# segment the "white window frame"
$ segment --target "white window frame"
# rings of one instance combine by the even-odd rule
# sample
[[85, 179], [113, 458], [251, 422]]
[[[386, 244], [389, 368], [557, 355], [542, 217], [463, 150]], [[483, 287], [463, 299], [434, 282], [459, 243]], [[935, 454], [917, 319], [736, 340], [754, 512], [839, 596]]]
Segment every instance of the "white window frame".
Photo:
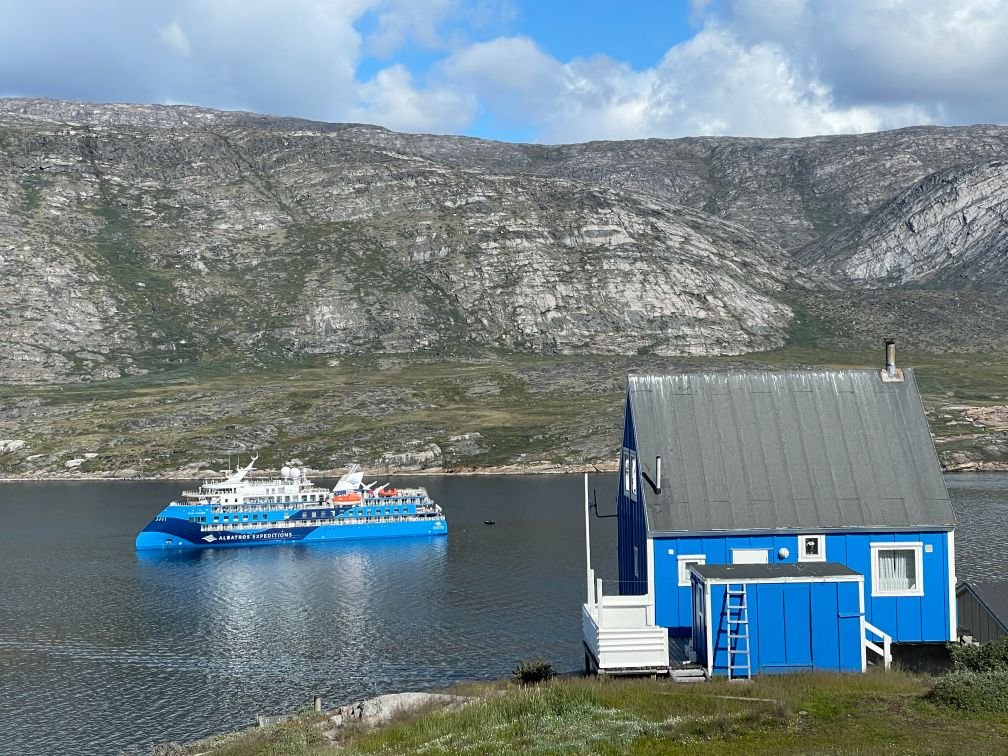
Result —
[[630, 458], [630, 450], [624, 449], [622, 453], [623, 463], [623, 492], [628, 495], [630, 490], [630, 472], [629, 468]]
[[689, 565], [694, 564], [702, 565], [706, 563], [706, 555], [702, 554], [681, 554], [677, 556], [678, 564], [678, 585], [681, 587], [687, 587], [691, 585], [691, 575], [689, 571]]
[[[923, 542], [870, 542], [872, 594], [873, 597], [893, 597], [924, 596], [923, 556]], [[879, 551], [893, 551], [907, 550], [914, 551], [916, 583], [916, 588], [907, 590], [887, 591], [879, 588]]]
[[[826, 562], [826, 547], [824, 534], [800, 534], [798, 537], [797, 562]], [[805, 539], [816, 539], [818, 543], [818, 555], [808, 555], [805, 553], [804, 544]]]
[[638, 459], [636, 454], [632, 453], [630, 463], [630, 497], [636, 501], [638, 489], [637, 481], [638, 465]]
[[[731, 564], [770, 564], [769, 553], [769, 548], [746, 548], [735, 548], [731, 549]], [[764, 557], [761, 559], [748, 557], [757, 557], [760, 553]], [[739, 560], [739, 555], [743, 556], [743, 561]]]

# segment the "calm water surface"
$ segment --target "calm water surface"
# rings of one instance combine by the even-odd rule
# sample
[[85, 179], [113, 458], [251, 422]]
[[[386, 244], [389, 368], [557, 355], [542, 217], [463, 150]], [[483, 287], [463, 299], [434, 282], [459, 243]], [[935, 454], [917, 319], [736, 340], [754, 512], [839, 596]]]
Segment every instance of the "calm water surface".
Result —
[[[215, 550], [168, 554], [134, 551], [134, 536], [183, 485], [177, 482], [35, 483], [0, 484], [0, 576], [0, 753], [116, 753], [125, 748], [169, 740], [183, 741], [252, 723], [257, 712], [279, 713], [304, 707], [319, 692], [328, 706], [386, 692], [443, 686], [459, 680], [508, 676], [518, 659], [541, 654], [562, 669], [581, 665], [579, 606], [584, 595], [583, 482], [578, 476], [497, 477], [395, 478], [396, 485], [419, 483], [445, 508], [449, 537]], [[595, 549], [602, 574], [614, 574], [615, 533], [611, 520], [595, 520]], [[614, 483], [609, 477], [597, 484], [610, 502]]]
[[[0, 753], [109, 753], [169, 740], [183, 741], [249, 724], [257, 712], [278, 713], [303, 707], [319, 692], [328, 706], [383, 692], [439, 687], [461, 680], [507, 676], [520, 658], [541, 654], [562, 670], [581, 667], [580, 605], [584, 598], [583, 483], [578, 476], [395, 479], [397, 484], [424, 484], [445, 510], [451, 532], [447, 538], [216, 550], [166, 555], [133, 550], [134, 535], [183, 486], [178, 483], [0, 483], [0, 681]], [[946, 478], [961, 524], [956, 536], [960, 578], [1008, 575], [1008, 559], [1000, 546], [1008, 521], [1008, 475], [955, 475]], [[593, 563], [600, 575], [615, 576], [615, 520], [593, 520]], [[606, 511], [616, 482], [609, 476], [593, 480]]]

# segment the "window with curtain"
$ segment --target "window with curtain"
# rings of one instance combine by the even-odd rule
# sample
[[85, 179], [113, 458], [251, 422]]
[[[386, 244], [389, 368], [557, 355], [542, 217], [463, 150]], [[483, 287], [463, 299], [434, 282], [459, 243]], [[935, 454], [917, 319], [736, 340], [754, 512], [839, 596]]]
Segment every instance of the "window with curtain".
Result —
[[921, 572], [921, 544], [887, 547], [881, 544], [872, 544], [874, 570], [873, 593], [877, 595], [902, 595], [922, 593]]

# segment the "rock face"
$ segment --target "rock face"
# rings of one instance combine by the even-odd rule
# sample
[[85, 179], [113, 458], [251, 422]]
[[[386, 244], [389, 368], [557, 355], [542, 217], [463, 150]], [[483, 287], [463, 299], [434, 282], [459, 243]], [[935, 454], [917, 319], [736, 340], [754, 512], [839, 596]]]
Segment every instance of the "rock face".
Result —
[[566, 352], [693, 354], [739, 353], [781, 345], [791, 310], [774, 295], [801, 277], [784, 250], [736, 224], [655, 198], [538, 175], [495, 174], [444, 164], [356, 139], [363, 127], [305, 129], [305, 123], [190, 109], [7, 101], [0, 114], [0, 297], [10, 304], [0, 316], [0, 372], [8, 382], [97, 379], [173, 366], [206, 356], [451, 350], [470, 345]]
[[955, 167], [932, 174], [886, 203], [862, 221], [813, 245], [805, 254], [807, 260], [861, 285], [896, 285], [929, 281], [1008, 284], [1008, 163], [1008, 158]]
[[25, 383], [93, 380], [161, 370], [206, 359], [246, 362], [310, 354], [345, 355], [429, 351], [450, 355], [472, 347], [559, 353], [691, 355], [739, 354], [778, 347], [786, 340], [797, 291], [959, 280], [1004, 285], [1005, 191], [1006, 127], [916, 128], [878, 134], [774, 140], [719, 138], [609, 142], [554, 146], [504, 144], [469, 138], [398, 134], [370, 125], [334, 124], [186, 107], [109, 105], [0, 99], [0, 341], [0, 382]]

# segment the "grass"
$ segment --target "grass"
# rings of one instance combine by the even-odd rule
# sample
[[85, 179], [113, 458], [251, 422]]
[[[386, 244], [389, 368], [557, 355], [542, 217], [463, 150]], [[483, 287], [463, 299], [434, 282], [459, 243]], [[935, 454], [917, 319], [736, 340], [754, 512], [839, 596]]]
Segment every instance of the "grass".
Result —
[[662, 680], [559, 679], [544, 685], [522, 688], [484, 685], [481, 700], [457, 711], [420, 711], [375, 730], [349, 730], [334, 745], [318, 739], [317, 716], [233, 736], [216, 749], [210, 740], [198, 746], [203, 752], [236, 756], [256, 754], [478, 754], [501, 753], [556, 754], [688, 754], [929, 753], [995, 753], [1008, 751], [1008, 717], [986, 714], [968, 714], [928, 703], [924, 696], [934, 682], [930, 677], [895, 671], [873, 671], [863, 675], [814, 673], [758, 678], [746, 686], [719, 680], [699, 685], [681, 685]]
[[[0, 438], [25, 439], [30, 448], [0, 457], [0, 474], [64, 472], [64, 461], [91, 452], [99, 455], [79, 468], [83, 472], [136, 469], [142, 459], [145, 474], [169, 471], [197, 462], [219, 467], [230, 452], [259, 447], [262, 451], [261, 466], [282, 464], [289, 457], [300, 457], [311, 467], [326, 469], [357, 461], [378, 465], [382, 455], [435, 444], [443, 451], [441, 466], [450, 469], [545, 462], [564, 468], [614, 460], [620, 436], [627, 372], [724, 369], [730, 367], [861, 367], [878, 363], [878, 351], [827, 349], [798, 342], [779, 350], [740, 357], [690, 358], [537, 355], [487, 351], [449, 358], [430, 353], [279, 360], [197, 362], [166, 371], [99, 382], [41, 386], [0, 386], [0, 402], [11, 409], [0, 420]], [[913, 365], [941, 452], [991, 448], [984, 430], [964, 421], [961, 405], [1008, 404], [1008, 355], [900, 354], [900, 364]], [[479, 433], [474, 447], [451, 440], [466, 433]]]

